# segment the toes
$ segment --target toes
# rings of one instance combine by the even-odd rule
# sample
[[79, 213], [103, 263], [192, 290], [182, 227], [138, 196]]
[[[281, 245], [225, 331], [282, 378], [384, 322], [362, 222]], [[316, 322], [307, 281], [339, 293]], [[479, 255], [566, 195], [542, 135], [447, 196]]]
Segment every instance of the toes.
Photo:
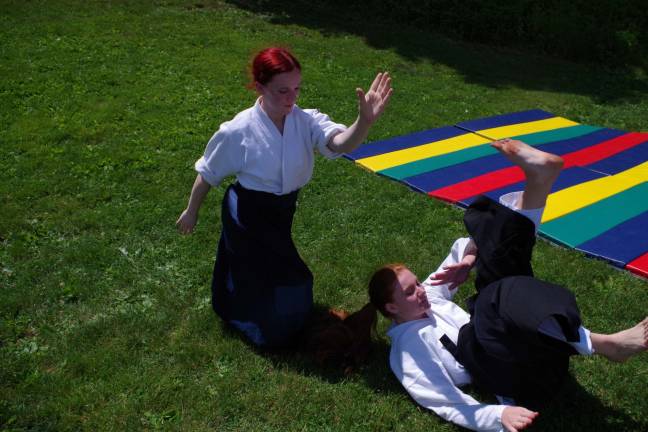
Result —
[[498, 141], [494, 141], [490, 144], [494, 147], [498, 149], [503, 149], [503, 144], [502, 140], [496, 140]]

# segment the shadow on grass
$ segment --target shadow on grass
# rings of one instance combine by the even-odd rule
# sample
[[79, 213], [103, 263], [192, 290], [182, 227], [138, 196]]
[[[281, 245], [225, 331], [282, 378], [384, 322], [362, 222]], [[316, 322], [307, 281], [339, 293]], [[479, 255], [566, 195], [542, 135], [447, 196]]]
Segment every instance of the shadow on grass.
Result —
[[569, 375], [568, 379], [549, 406], [542, 412], [535, 424], [534, 430], [561, 431], [589, 431], [612, 432], [648, 430], [648, 423], [635, 420], [622, 411], [606, 406], [595, 396], [591, 394], [578, 383], [573, 376]]
[[[306, 376], [314, 376], [331, 384], [336, 384], [351, 380], [364, 382], [367, 387], [380, 394], [406, 393], [394, 376], [388, 364], [390, 345], [384, 336], [374, 340], [372, 350], [366, 363], [347, 374], [342, 366], [328, 365], [319, 365], [311, 354], [299, 348], [285, 349], [262, 349], [252, 344], [240, 333], [219, 320], [223, 329], [225, 337], [237, 338], [243, 342], [255, 353], [268, 359], [277, 370], [288, 369]], [[569, 375], [563, 387], [557, 390], [556, 397], [544, 408], [533, 426], [527, 430], [550, 431], [580, 431], [615, 432], [648, 430], [648, 423], [637, 421], [622, 411], [605, 405], [595, 396], [590, 393]], [[485, 393], [474, 387], [470, 386], [465, 390], [477, 399], [489, 403], [497, 403], [492, 395]], [[325, 313], [329, 308], [317, 303], [314, 308], [315, 313]], [[416, 403], [412, 398], [413, 409]]]
[[[578, 94], [588, 96], [599, 103], [615, 104], [638, 102], [648, 95], [648, 79], [639, 77], [633, 70], [620, 68], [611, 61], [609, 69], [599, 65], [585, 65], [519, 52], [514, 50], [453, 41], [425, 29], [415, 28], [398, 23], [373, 20], [370, 15], [362, 11], [347, 10], [343, 13], [326, 6], [326, 2], [312, 2], [300, 0], [226, 0], [235, 6], [267, 17], [271, 23], [282, 25], [299, 25], [314, 29], [325, 35], [352, 34], [363, 38], [370, 47], [383, 50], [392, 50], [410, 61], [426, 61], [447, 65], [461, 74], [467, 83], [473, 83], [493, 88], [515, 87], [532, 90]], [[411, 65], [402, 65], [398, 72], [406, 74]], [[205, 1], [197, 1], [196, 6], [205, 8]]]
[[[289, 369], [305, 376], [316, 376], [320, 379], [332, 384], [359, 378], [371, 388], [380, 393], [397, 392], [402, 391], [400, 384], [393, 376], [388, 364], [389, 346], [385, 338], [374, 339], [371, 351], [366, 363], [354, 368], [352, 372], [346, 374], [344, 365], [334, 364], [319, 365], [314, 355], [300, 345], [290, 348], [277, 348], [269, 349], [261, 348], [253, 344], [238, 331], [219, 319], [218, 321], [225, 337], [238, 339], [249, 347], [255, 353], [268, 359], [276, 369]], [[326, 314], [329, 308], [323, 305], [315, 304], [312, 311], [316, 316]]]

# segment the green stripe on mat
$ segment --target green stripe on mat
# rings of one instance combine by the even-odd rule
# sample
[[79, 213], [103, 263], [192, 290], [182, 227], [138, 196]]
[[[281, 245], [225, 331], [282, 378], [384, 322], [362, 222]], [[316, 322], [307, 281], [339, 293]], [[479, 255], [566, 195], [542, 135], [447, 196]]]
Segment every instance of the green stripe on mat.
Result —
[[597, 131], [603, 129], [602, 127], [583, 125], [576, 125], [578, 126], [573, 126], [535, 133], [513, 137], [511, 138], [520, 140], [530, 145], [540, 145], [563, 140], [580, 137]]
[[[424, 159], [404, 164], [378, 171], [381, 174], [399, 180], [451, 166], [479, 158], [497, 153], [497, 150], [486, 144], [442, 155]], [[582, 136], [596, 131], [602, 129], [601, 127], [582, 125], [578, 125], [558, 129], [513, 137], [512, 138], [521, 140], [531, 145], [539, 145], [548, 143]]]
[[484, 144], [475, 147], [417, 161], [378, 171], [381, 174], [398, 180], [424, 173], [455, 165], [492, 154], [498, 152], [488, 144]]
[[648, 183], [643, 183], [634, 187], [593, 204], [541, 225], [540, 229], [541, 233], [563, 244], [573, 247], [577, 246], [601, 234], [619, 224], [648, 210]]

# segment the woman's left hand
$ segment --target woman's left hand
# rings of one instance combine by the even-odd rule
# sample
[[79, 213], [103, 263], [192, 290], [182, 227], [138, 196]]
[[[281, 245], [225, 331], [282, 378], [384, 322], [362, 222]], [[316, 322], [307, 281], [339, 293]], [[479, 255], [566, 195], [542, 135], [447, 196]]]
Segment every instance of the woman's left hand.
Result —
[[430, 285], [434, 286], [448, 284], [448, 289], [451, 290], [455, 289], [466, 281], [472, 268], [473, 263], [468, 261], [463, 261], [458, 263], [444, 266], [441, 271], [434, 273], [430, 278]]
[[366, 94], [360, 87], [356, 89], [359, 105], [359, 115], [361, 120], [371, 125], [378, 119], [384, 110], [390, 98], [393, 91], [391, 84], [391, 78], [387, 72], [382, 73], [378, 73], [369, 90]]
[[517, 432], [526, 428], [532, 424], [539, 414], [538, 412], [531, 411], [523, 407], [515, 406], [507, 406], [503, 411], [501, 417], [501, 422], [505, 430], [509, 432]]

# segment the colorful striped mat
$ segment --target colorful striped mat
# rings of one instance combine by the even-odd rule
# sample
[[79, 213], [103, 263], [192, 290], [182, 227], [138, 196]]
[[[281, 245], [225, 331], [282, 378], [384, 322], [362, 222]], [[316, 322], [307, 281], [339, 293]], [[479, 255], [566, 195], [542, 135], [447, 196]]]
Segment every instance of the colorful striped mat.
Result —
[[481, 193], [494, 198], [510, 191], [521, 190], [524, 178], [522, 171], [489, 145], [491, 141], [503, 138], [515, 138], [564, 158], [565, 166], [550, 194], [539, 232], [543, 236], [557, 243], [580, 250], [588, 255], [604, 259], [616, 266], [648, 278], [648, 133], [634, 133], [580, 124], [541, 110], [531, 110], [470, 121], [366, 144], [346, 156], [369, 170], [401, 182], [418, 191], [433, 197], [466, 207]]

